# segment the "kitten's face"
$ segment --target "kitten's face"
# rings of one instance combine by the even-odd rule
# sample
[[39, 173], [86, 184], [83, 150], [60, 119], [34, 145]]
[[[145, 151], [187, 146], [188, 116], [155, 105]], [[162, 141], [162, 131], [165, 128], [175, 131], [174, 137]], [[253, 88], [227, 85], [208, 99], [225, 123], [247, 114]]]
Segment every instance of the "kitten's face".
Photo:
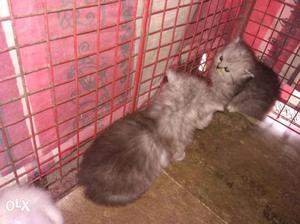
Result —
[[219, 52], [216, 55], [213, 66], [216, 72], [225, 82], [229, 82], [238, 83], [243, 80], [246, 80], [255, 76], [250, 72], [255, 63], [254, 58], [252, 53], [245, 44], [238, 39], [237, 39], [232, 42], [226, 46]]

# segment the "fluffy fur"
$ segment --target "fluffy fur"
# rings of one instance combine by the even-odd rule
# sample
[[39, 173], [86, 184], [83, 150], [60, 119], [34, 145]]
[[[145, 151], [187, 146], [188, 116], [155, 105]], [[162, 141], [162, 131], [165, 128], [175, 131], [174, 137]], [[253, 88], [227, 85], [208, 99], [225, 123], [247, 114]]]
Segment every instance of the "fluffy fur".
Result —
[[232, 75], [229, 78], [218, 73], [213, 75], [213, 85], [211, 88], [205, 81], [182, 72], [167, 71], [168, 82], [164, 84], [159, 92], [154, 98], [149, 107], [141, 111], [134, 112], [119, 120], [102, 132], [96, 140], [84, 155], [79, 174], [79, 183], [84, 186], [86, 196], [90, 199], [97, 203], [112, 205], [123, 205], [132, 202], [141, 196], [150, 186], [153, 181], [170, 162], [181, 160], [185, 157], [185, 150], [192, 140], [194, 129], [202, 129], [206, 127], [212, 119], [214, 112], [224, 110], [225, 105], [227, 105], [234, 95], [236, 95], [252, 75], [251, 73], [243, 72]]
[[182, 160], [185, 155], [185, 148], [191, 142], [194, 129], [199, 128], [201, 129], [208, 125], [213, 113], [218, 110], [223, 110], [223, 106], [213, 101], [211, 91], [205, 83], [194, 77], [169, 71], [167, 74], [168, 81], [154, 98], [150, 106], [144, 110], [135, 112], [117, 121], [111, 126], [104, 130], [84, 155], [79, 174], [79, 183], [84, 186], [86, 196], [90, 199], [97, 203], [112, 205], [123, 205], [133, 201], [140, 197], [150, 186], [154, 179], [160, 174], [161, 170], [165, 167], [172, 161]]
[[60, 212], [55, 206], [49, 195], [43, 190], [32, 187], [21, 187], [16, 186], [12, 187], [6, 188], [0, 191], [0, 223], [3, 224], [63, 224], [63, 220], [62, 216]]
[[[212, 70], [213, 72], [212, 77], [214, 81], [221, 82], [224, 80], [234, 79], [234, 77], [244, 77], [249, 81], [244, 83], [240, 82], [235, 88], [219, 85], [221, 92], [227, 89], [238, 89], [237, 93], [231, 100], [227, 106], [228, 111], [233, 112], [241, 112], [260, 120], [267, 114], [272, 107], [276, 99], [278, 98], [280, 90], [280, 85], [276, 74], [272, 70], [262, 63], [258, 61], [249, 47], [239, 38], [238, 38], [226, 46], [225, 46], [223, 50], [218, 53], [215, 58]], [[232, 84], [235, 85], [234, 81]]]

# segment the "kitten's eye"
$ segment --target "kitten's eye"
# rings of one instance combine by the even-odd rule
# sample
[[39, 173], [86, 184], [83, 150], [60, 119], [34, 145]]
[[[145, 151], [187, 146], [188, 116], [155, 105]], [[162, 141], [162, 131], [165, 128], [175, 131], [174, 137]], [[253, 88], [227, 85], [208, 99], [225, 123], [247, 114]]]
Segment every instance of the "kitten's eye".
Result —
[[223, 56], [220, 56], [219, 60], [220, 58], [220, 61], [223, 61]]
[[228, 67], [224, 67], [225, 72], [229, 72], [230, 71]]

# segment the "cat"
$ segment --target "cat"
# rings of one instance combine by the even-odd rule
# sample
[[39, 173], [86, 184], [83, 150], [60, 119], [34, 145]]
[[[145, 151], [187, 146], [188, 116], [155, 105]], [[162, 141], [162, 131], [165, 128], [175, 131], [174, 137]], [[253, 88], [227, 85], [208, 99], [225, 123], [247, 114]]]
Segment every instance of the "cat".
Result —
[[[280, 92], [280, 83], [276, 74], [268, 67], [261, 62], [257, 60], [254, 54], [248, 45], [240, 38], [236, 38], [236, 39], [224, 47], [220, 52], [216, 54], [214, 62], [212, 66], [212, 74], [210, 74], [213, 82], [215, 81], [221, 82], [225, 79], [230, 79], [234, 76], [240, 76], [241, 73], [248, 73], [248, 80], [244, 86], [236, 86], [239, 90], [230, 101], [225, 108], [230, 112], [240, 112], [250, 116], [259, 120], [263, 120], [265, 116], [270, 110], [279, 96]], [[224, 86], [219, 90], [221, 92], [228, 87]]]
[[[224, 48], [224, 49], [216, 54], [210, 67], [208, 74], [204, 73], [198, 69], [200, 63], [200, 58], [196, 58], [195, 61], [190, 61], [183, 63], [179, 60], [179, 64], [176, 68], [176, 72], [188, 72], [192, 75], [200, 78], [202, 82], [206, 83], [207, 87], [206, 88], [202, 87], [202, 95], [205, 91], [210, 97], [207, 98], [206, 102], [201, 102], [202, 104], [217, 103], [226, 107], [227, 107], [234, 97], [241, 93], [252, 79], [254, 78], [254, 74], [251, 71], [253, 63], [254, 58], [250, 57], [246, 59], [241, 63], [237, 66], [232, 63], [238, 60], [242, 57], [247, 56], [251, 51], [243, 49], [232, 50], [229, 60], [228, 58], [228, 64], [224, 65], [227, 60], [224, 59], [225, 53], [227, 53], [227, 49], [230, 49], [241, 42], [239, 38], [237, 39]], [[235, 69], [233, 71], [232, 66], [235, 65]], [[198, 66], [193, 66], [194, 64], [198, 65]]]
[[97, 203], [114, 206], [125, 205], [136, 200], [147, 191], [150, 186], [155, 179], [168, 164], [173, 161], [181, 161], [185, 156], [185, 149], [192, 142], [193, 133], [196, 128], [201, 129], [207, 126], [212, 118], [212, 114], [216, 111], [224, 109], [224, 106], [209, 99], [214, 96], [208, 91], [206, 83], [201, 81], [197, 78], [184, 73], [177, 73], [170, 70], [166, 73], [168, 81], [163, 85], [148, 107], [142, 110], [134, 112], [115, 122], [109, 127], [104, 130], [96, 139], [89, 149], [84, 153], [78, 176], [79, 178], [79, 184], [83, 186], [85, 194], [88, 198]]
[[47, 192], [40, 189], [34, 187], [24, 186], [21, 187], [17, 186], [8, 187], [0, 191], [0, 223], [3, 224], [63, 224], [63, 218], [59, 210], [56, 208], [54, 203], [51, 198]]
[[78, 176], [80, 185], [84, 187], [85, 196], [98, 204], [115, 205], [124, 205], [134, 201], [146, 192], [155, 179], [170, 162], [184, 160], [186, 147], [191, 143], [194, 129], [202, 129], [208, 126], [215, 112], [222, 111], [232, 98], [253, 75], [248, 72], [243, 72], [227, 77], [219, 74], [213, 75], [213, 86], [208, 86], [207, 82], [186, 72], [169, 70], [166, 75], [168, 80], [162, 87], [147, 108], [128, 115], [114, 123], [100, 134], [88, 150], [84, 153]]

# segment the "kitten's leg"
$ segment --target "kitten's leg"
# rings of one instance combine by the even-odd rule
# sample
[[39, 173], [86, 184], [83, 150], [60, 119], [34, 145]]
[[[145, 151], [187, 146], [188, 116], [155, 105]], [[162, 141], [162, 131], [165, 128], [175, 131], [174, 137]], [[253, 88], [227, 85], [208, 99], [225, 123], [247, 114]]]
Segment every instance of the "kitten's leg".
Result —
[[185, 154], [186, 144], [177, 143], [175, 147], [176, 151], [175, 149], [174, 152], [172, 156], [172, 160], [175, 161], [180, 161], [184, 159], [185, 158]]
[[195, 123], [197, 129], [203, 129], [207, 127], [211, 121], [213, 116], [213, 114], [211, 114], [205, 117], [206, 118], [201, 118], [196, 121], [196, 125]]
[[176, 161], [182, 161], [185, 157], [186, 155], [187, 154], [183, 151], [179, 153], [175, 153], [173, 157], [173, 160]]
[[[196, 122], [196, 129], [202, 129], [207, 127], [211, 121], [213, 117], [213, 114], [218, 111], [224, 111], [224, 105], [220, 103], [210, 103], [209, 105], [204, 108], [206, 109], [200, 108], [200, 112], [198, 114], [198, 119]], [[202, 114], [201, 112], [202, 110]]]
[[166, 151], [163, 150], [162, 154], [160, 156], [160, 163], [163, 168], [167, 167], [169, 163], [168, 153], [167, 155]]

